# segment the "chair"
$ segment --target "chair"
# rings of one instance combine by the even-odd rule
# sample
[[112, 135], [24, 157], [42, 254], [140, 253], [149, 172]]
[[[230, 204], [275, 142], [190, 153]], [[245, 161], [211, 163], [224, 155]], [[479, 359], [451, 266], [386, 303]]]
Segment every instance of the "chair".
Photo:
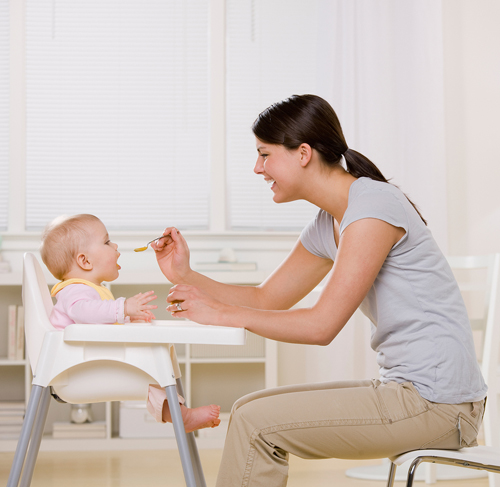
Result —
[[193, 432], [185, 434], [177, 394], [184, 395], [173, 343], [241, 345], [245, 343], [246, 330], [234, 328], [205, 326], [186, 321], [156, 321], [151, 324], [135, 324], [119, 326], [101, 325], [71, 325], [62, 331], [55, 330], [48, 319], [53, 305], [41, 267], [32, 253], [26, 253], [24, 257], [23, 290], [23, 301], [25, 312], [26, 349], [33, 373], [32, 388], [7, 487], [26, 487], [30, 485], [42, 436], [52, 392], [68, 404], [131, 400], [146, 400], [149, 384], [156, 383], [165, 388], [187, 487], [206, 487]]
[[[469, 274], [481, 270], [486, 274], [485, 285], [479, 286], [475, 283], [463, 283], [458, 275], [459, 286], [464, 296], [470, 292], [481, 292], [484, 297], [483, 316], [478, 319], [471, 319], [471, 328], [482, 332], [482, 352], [480, 357], [482, 374], [489, 387], [487, 405], [483, 422], [486, 446], [461, 449], [457, 451], [441, 450], [417, 450], [403, 454], [379, 466], [354, 468], [346, 471], [346, 475], [356, 478], [378, 480], [388, 477], [388, 487], [392, 487], [396, 472], [396, 467], [403, 466], [403, 471], [408, 471], [407, 482], [409, 487], [416, 478], [418, 465], [427, 461], [425, 475], [418, 478], [432, 484], [437, 480], [465, 478], [456, 468], [450, 470], [448, 466], [460, 466], [489, 472], [489, 487], [500, 487], [499, 479], [491, 472], [500, 472], [500, 444], [498, 418], [498, 366], [500, 339], [500, 253], [486, 256], [449, 257], [448, 260], [454, 272]], [[438, 469], [432, 464], [445, 465]], [[404, 480], [399, 476], [397, 480]]]

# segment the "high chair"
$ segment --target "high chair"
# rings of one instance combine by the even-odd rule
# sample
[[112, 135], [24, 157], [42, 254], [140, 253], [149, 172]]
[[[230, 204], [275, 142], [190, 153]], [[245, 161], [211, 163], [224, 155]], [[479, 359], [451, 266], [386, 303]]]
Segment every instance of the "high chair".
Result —
[[30, 485], [46, 419], [51, 393], [64, 402], [74, 404], [147, 399], [148, 385], [156, 383], [165, 388], [187, 487], [206, 487], [202, 469], [193, 433], [185, 434], [177, 393], [184, 395], [173, 343], [198, 344], [244, 345], [247, 331], [240, 328], [206, 326], [187, 321], [154, 321], [150, 324], [105, 325], [97, 324], [71, 325], [61, 331], [54, 329], [49, 320], [53, 304], [41, 267], [33, 254], [27, 252], [24, 257], [23, 288], [23, 301], [25, 312], [26, 351], [33, 373], [32, 388], [7, 487], [26, 487]]

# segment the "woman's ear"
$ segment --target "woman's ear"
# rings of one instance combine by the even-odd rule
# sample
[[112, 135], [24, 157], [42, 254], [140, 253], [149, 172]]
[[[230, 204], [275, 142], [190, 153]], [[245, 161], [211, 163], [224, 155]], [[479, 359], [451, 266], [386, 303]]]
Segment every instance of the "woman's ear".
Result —
[[312, 149], [310, 145], [306, 143], [302, 143], [299, 147], [298, 149], [300, 158], [300, 162], [302, 167], [306, 167], [307, 165], [310, 161], [312, 157]]
[[82, 253], [81, 253], [77, 255], [77, 262], [78, 266], [84, 270], [85, 270], [89, 271], [93, 269], [92, 265], [88, 260], [86, 255]]

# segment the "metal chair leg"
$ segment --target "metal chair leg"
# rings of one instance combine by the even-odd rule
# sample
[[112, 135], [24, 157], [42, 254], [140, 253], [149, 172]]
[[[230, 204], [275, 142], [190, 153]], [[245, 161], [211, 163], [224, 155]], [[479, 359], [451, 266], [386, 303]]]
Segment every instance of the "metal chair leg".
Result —
[[28, 447], [30, 441], [35, 420], [37, 413], [44, 388], [41, 386], [33, 386], [27, 408], [19, 440], [17, 445], [16, 450], [7, 485], [7, 487], [16, 487], [18, 486], [26, 456]]
[[396, 471], [397, 466], [392, 462], [391, 462], [389, 474], [387, 483], [387, 487], [393, 487], [395, 479]]
[[43, 391], [35, 422], [29, 447], [19, 487], [30, 487], [36, 462], [40, 446], [45, 425], [51, 397], [49, 388], [47, 386]]
[[165, 387], [166, 394], [171, 416], [182, 466], [187, 487], [197, 487], [194, 472], [187, 440], [177, 395], [177, 390], [175, 385]]
[[[188, 447], [189, 447], [191, 459], [193, 466], [196, 482], [197, 487], [206, 487], [206, 483], [197, 446], [195, 436], [193, 432], [187, 434]], [[180, 395], [185, 398], [185, 395], [181, 378], [176, 378], [177, 386], [177, 390]]]
[[408, 471], [408, 474], [406, 487], [412, 487], [416, 472], [417, 467], [422, 463], [423, 459], [421, 458], [416, 458], [412, 463]]

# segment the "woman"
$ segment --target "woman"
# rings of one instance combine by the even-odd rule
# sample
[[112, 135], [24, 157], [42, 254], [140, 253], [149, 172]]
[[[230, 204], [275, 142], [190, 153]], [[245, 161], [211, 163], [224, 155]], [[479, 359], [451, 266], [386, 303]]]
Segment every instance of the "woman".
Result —
[[[455, 279], [418, 210], [398, 188], [388, 183], [376, 166], [360, 153], [348, 148], [335, 112], [325, 100], [313, 95], [293, 96], [262, 111], [253, 126], [259, 156], [254, 171], [272, 184], [275, 203], [304, 199], [321, 208], [316, 217], [304, 230], [289, 256], [264, 283], [254, 288], [221, 284], [190, 270], [188, 245], [175, 228], [165, 229], [172, 236], [154, 245], [160, 269], [174, 285], [167, 300], [173, 303], [167, 309], [176, 315], [205, 324], [242, 327], [262, 336], [286, 342], [327, 345], [336, 337], [358, 306], [373, 322], [371, 347], [377, 352], [380, 380], [301, 385], [262, 391], [243, 397], [234, 404], [217, 486], [286, 486], [289, 452], [304, 458], [379, 458], [393, 456], [409, 450], [429, 447], [453, 449], [476, 444], [477, 431], [482, 419], [487, 388], [478, 367], [466, 311]], [[312, 290], [330, 272], [329, 278], [315, 306], [304, 309], [289, 309]], [[341, 166], [344, 158], [347, 170]]]

